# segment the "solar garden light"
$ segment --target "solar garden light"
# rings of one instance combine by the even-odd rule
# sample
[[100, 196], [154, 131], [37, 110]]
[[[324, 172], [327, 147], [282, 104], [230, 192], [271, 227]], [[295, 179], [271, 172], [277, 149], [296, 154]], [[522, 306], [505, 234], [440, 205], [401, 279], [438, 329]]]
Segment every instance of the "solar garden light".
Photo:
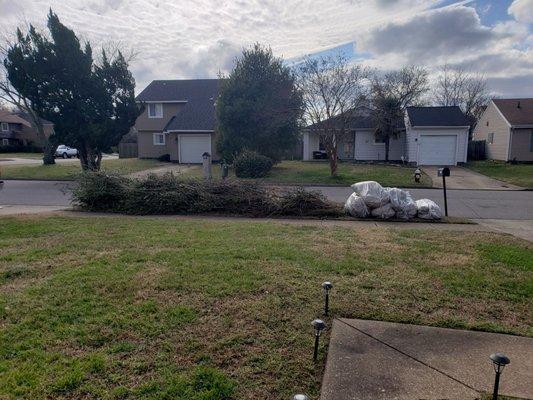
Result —
[[324, 313], [325, 316], [328, 316], [329, 310], [329, 291], [332, 289], [333, 285], [328, 281], [327, 281], [322, 284], [322, 288], [324, 289], [325, 298]]
[[318, 354], [319, 338], [323, 330], [326, 328], [325, 322], [319, 319], [316, 319], [312, 321], [312, 326], [314, 327], [315, 331], [315, 341], [314, 348], [313, 361], [316, 362], [317, 360]]
[[304, 394], [298, 394], [294, 395], [292, 400], [309, 400], [309, 397]]
[[506, 365], [510, 364], [510, 359], [501, 353], [495, 353], [489, 356], [492, 361], [494, 369], [496, 374], [495, 375], [495, 380], [493, 394], [492, 400], [497, 400], [498, 398], [499, 384], [500, 376], [504, 369]]

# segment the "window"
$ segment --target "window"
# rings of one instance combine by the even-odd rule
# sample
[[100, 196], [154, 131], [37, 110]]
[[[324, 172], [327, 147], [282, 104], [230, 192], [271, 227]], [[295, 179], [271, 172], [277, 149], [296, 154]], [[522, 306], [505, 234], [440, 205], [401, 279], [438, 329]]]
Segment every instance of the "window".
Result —
[[9, 129], [9, 124], [4, 122], [2, 122], [1, 125], [1, 131], [8, 131]]
[[160, 103], [151, 103], [149, 104], [148, 105], [148, 117], [151, 118], [163, 118], [163, 105]]
[[165, 135], [162, 133], [154, 133], [153, 136], [153, 144], [156, 145], [165, 145]]
[[9, 140], [4, 138], [2, 141], [2, 143], [4, 146], [8, 146], [9, 144]]
[[374, 139], [374, 144], [384, 144], [385, 142], [385, 138], [375, 136]]
[[487, 139], [488, 144], [493, 144], [494, 142], [494, 133], [492, 132], [488, 134], [488, 138]]

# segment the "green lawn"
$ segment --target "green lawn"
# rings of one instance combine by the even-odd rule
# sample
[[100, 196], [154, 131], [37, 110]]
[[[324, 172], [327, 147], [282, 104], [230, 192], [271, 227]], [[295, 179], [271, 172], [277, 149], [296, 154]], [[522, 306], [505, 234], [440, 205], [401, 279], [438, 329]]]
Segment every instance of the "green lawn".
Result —
[[488, 161], [472, 161], [468, 163], [468, 167], [473, 170], [480, 173], [491, 177], [500, 180], [519, 186], [527, 188], [533, 188], [533, 164], [517, 164], [515, 165], [503, 162], [486, 160]]
[[[81, 167], [78, 160], [71, 163], [64, 163], [52, 165], [18, 165], [0, 166], [1, 177], [8, 179], [27, 179], [50, 180], [73, 180], [75, 176], [81, 172]], [[127, 174], [144, 170], [162, 165], [162, 163], [156, 160], [151, 160], [131, 158], [132, 159], [110, 159], [102, 161], [102, 170], [123, 174]]]
[[0, 151], [0, 159], [20, 158], [33, 159], [40, 159], [44, 156], [43, 155], [42, 153], [1, 153]]
[[[259, 180], [270, 183], [293, 184], [329, 184], [350, 185], [358, 181], [373, 180], [378, 182], [385, 186], [416, 187], [432, 187], [431, 179], [425, 174], [422, 175], [422, 182], [419, 184], [415, 184], [413, 176], [415, 168], [411, 167], [402, 167], [393, 165], [340, 163], [338, 170], [338, 175], [335, 179], [330, 176], [329, 163], [323, 162], [282, 161], [274, 167], [267, 177]], [[200, 166], [193, 166], [183, 172], [181, 176], [188, 177], [202, 177], [202, 171]], [[220, 165], [213, 165], [213, 175], [218, 178], [220, 175]], [[235, 177], [233, 170], [230, 170], [230, 176]]]
[[318, 366], [311, 362], [313, 339], [310, 321], [321, 314], [323, 280], [331, 280], [334, 285], [331, 299], [332, 315], [504, 332], [533, 336], [531, 321], [533, 286], [533, 249], [527, 243], [503, 234], [416, 230], [393, 230], [377, 227], [351, 229], [299, 226], [263, 221], [186, 220], [111, 216], [107, 217], [27, 217], [0, 217], [0, 399], [40, 399], [59, 398], [220, 400], [225, 399], [290, 399], [295, 392], [306, 392], [316, 400], [319, 390], [329, 332], [322, 339]]
[[283, 161], [283, 162], [275, 166], [265, 180], [271, 182], [303, 184], [335, 184], [350, 185], [359, 181], [371, 180], [379, 182], [384, 186], [410, 186], [431, 187], [431, 179], [424, 173], [421, 184], [415, 184], [413, 176], [415, 168], [411, 167], [403, 167], [391, 165], [367, 164], [339, 163], [338, 171], [338, 175], [334, 178], [330, 176], [329, 162], [323, 162]]

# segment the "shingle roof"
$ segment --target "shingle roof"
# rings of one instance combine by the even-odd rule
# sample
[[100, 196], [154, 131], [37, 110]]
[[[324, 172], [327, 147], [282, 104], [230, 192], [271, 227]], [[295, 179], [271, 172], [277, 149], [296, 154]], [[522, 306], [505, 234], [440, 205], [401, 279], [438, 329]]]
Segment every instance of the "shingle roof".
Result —
[[493, 102], [511, 125], [533, 125], [533, 98], [518, 98], [514, 99], [494, 99]]
[[192, 80], [157, 80], [150, 83], [137, 97], [137, 101], [160, 101], [164, 102], [177, 101], [187, 101], [186, 105], [180, 109], [178, 113], [169, 120], [164, 130], [185, 131], [210, 131], [215, 129], [216, 123], [216, 118], [215, 103], [219, 93], [219, 79], [196, 79]]
[[407, 112], [410, 123], [412, 127], [421, 126], [465, 126], [469, 126], [470, 124], [467, 118], [463, 113], [458, 106], [438, 106], [434, 107], [408, 107]]
[[[364, 110], [355, 113], [347, 118], [347, 129], [353, 130], [364, 129], [372, 129], [376, 126], [374, 118], [373, 118], [369, 109], [362, 109]], [[337, 124], [340, 126], [342, 122], [340, 116], [337, 116], [330, 119], [332, 120], [334, 125]], [[320, 129], [320, 127], [324, 122], [309, 125], [307, 128], [311, 130], [316, 129]], [[400, 119], [397, 121], [398, 129], [404, 129], [405, 127], [403, 119]]]
[[137, 97], [137, 101], [189, 101], [192, 99], [208, 98], [218, 95], [219, 79], [192, 79], [190, 80], [153, 80]]
[[20, 117], [14, 113], [7, 111], [0, 110], [0, 122], [3, 122], [15, 124], [21, 124], [30, 127], [31, 125], [24, 119]]

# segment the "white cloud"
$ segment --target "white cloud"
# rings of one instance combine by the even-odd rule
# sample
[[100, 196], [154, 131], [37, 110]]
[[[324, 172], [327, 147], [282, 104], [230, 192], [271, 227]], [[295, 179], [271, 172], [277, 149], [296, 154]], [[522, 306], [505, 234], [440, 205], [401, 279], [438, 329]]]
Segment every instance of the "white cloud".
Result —
[[478, 66], [493, 77], [518, 75], [533, 78], [527, 71], [531, 55], [531, 32], [523, 21], [527, 18], [528, 6], [533, 0], [515, 0], [509, 10], [516, 19], [490, 27], [483, 26], [473, 7], [467, 7], [471, 1], [462, 0], [442, 8], [443, 0], [313, 0], [277, 0], [266, 2], [261, 0], [151, 0], [18, 0], [0, 0], [0, 11], [3, 26], [12, 28], [27, 21], [43, 26], [50, 6], [57, 13], [62, 21], [96, 46], [111, 42], [118, 42], [128, 49], [133, 49], [139, 54], [131, 66], [140, 90], [153, 79], [215, 77], [219, 71], [227, 72], [243, 47], [258, 42], [271, 46], [275, 54], [288, 59], [355, 42], [357, 50], [365, 52], [366, 64], [381, 67], [397, 67], [404, 64], [417, 63], [433, 68], [444, 63], [477, 62]]
[[508, 10], [509, 14], [513, 16], [517, 21], [527, 23], [533, 23], [533, 0], [514, 0], [510, 6]]

